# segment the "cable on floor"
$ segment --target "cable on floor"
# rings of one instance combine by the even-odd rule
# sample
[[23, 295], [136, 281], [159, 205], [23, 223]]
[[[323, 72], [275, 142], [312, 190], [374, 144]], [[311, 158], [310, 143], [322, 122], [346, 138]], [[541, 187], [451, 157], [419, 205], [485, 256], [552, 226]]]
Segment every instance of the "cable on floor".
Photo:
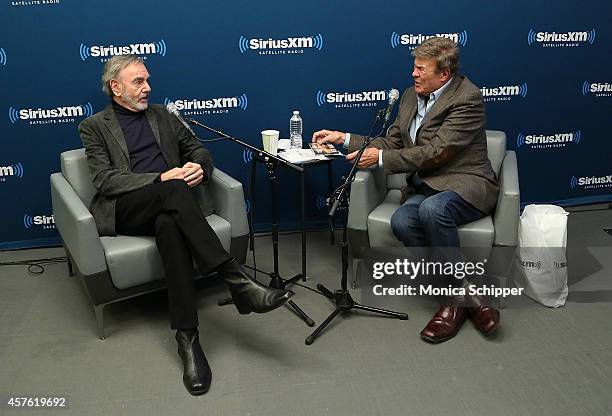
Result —
[[29, 274], [36, 275], [42, 275], [45, 271], [44, 265], [63, 263], [67, 262], [67, 258], [65, 256], [63, 257], [44, 258], [38, 259], [33, 259], [25, 260], [10, 262], [0, 262], [0, 266], [28, 266], [27, 270]]

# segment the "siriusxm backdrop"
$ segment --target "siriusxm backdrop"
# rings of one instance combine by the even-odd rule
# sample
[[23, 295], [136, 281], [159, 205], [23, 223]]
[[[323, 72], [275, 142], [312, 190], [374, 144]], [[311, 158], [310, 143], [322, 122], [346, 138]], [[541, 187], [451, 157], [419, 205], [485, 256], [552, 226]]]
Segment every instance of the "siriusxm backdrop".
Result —
[[[327, 128], [367, 133], [375, 111], [385, 104], [389, 88], [405, 89], [411, 85], [411, 50], [429, 35], [446, 35], [461, 45], [462, 72], [481, 87], [486, 102], [489, 129], [506, 131], [509, 148], [517, 150], [522, 203], [582, 204], [612, 200], [612, 144], [609, 125], [612, 107], [611, 2], [607, 0], [577, 2], [572, 0], [551, 2], [519, 0], [511, 2], [469, 1], [343, 1], [313, 0], [306, 2], [276, 1], [129, 1], [79, 2], [75, 0], [2, 0], [0, 7], [0, 160], [0, 248], [14, 248], [58, 243], [50, 202], [49, 174], [59, 170], [59, 153], [82, 146], [76, 128], [84, 118], [102, 109], [109, 101], [100, 90], [99, 80], [103, 62], [113, 55], [131, 52], [142, 56], [152, 76], [152, 102], [173, 102], [187, 115], [258, 145], [261, 129], [276, 128], [286, 137], [291, 110], [301, 110], [306, 140], [316, 129]], [[306, 175], [308, 227], [323, 227], [326, 223], [327, 180], [325, 167], [311, 167]], [[299, 178], [293, 171], [280, 171], [280, 223], [284, 228], [297, 227], [299, 215]], [[247, 185], [249, 155], [232, 142], [208, 143], [218, 166]], [[258, 202], [255, 211], [255, 228], [264, 229], [270, 225], [270, 197], [266, 174], [259, 170], [255, 192]], [[348, 169], [344, 160], [334, 162], [335, 182]], [[202, 131], [200, 138], [212, 138]]]

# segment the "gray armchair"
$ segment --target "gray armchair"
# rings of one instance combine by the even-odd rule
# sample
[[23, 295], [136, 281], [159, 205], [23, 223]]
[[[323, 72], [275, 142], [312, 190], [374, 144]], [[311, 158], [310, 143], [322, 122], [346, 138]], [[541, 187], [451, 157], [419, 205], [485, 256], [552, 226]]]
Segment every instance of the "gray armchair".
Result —
[[[92, 184], [84, 149], [79, 149], [61, 153], [61, 173], [55, 173], [50, 176], [53, 211], [56, 227], [62, 239], [68, 259], [70, 275], [76, 274], [82, 282], [94, 308], [99, 338], [104, 340], [104, 324], [103, 317], [104, 307], [108, 304], [164, 288], [163, 269], [154, 237], [106, 236], [100, 237], [93, 217], [88, 208], [95, 191]], [[249, 230], [246, 213], [242, 184], [216, 168], [210, 179], [207, 192], [200, 192], [200, 198], [206, 193], [213, 201], [214, 213], [206, 217], [227, 251], [241, 263], [245, 263]]]
[[[403, 245], [392, 233], [390, 222], [391, 216], [400, 205], [401, 189], [406, 184], [406, 174], [396, 174], [385, 176], [381, 168], [370, 170], [362, 170], [358, 172], [351, 188], [348, 221], [348, 234], [351, 256], [355, 262], [360, 259], [363, 248], [372, 247], [395, 247]], [[488, 259], [492, 246], [517, 246], [517, 240], [520, 196], [516, 155], [514, 151], [506, 151], [506, 136], [504, 132], [487, 130], [488, 156], [500, 183], [500, 192], [494, 213], [481, 219], [458, 227], [461, 246], [478, 248], [485, 251], [477, 254]], [[352, 285], [356, 287], [356, 279]]]

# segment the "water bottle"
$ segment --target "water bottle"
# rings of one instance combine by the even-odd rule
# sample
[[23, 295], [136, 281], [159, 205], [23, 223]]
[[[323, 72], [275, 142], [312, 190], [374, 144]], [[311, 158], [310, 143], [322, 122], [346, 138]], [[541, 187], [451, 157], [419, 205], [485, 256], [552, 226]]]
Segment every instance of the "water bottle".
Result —
[[290, 149], [302, 149], [302, 119], [299, 114], [299, 111], [293, 111], [293, 115], [290, 119], [290, 130], [289, 128], [290, 136]]

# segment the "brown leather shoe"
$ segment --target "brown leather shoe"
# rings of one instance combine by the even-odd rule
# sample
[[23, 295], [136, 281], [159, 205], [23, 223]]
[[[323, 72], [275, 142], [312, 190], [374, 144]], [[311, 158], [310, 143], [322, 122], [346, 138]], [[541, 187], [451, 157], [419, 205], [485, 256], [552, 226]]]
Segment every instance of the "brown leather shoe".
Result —
[[500, 319], [500, 312], [493, 307], [485, 305], [480, 305], [482, 306], [468, 308], [468, 314], [475, 327], [484, 335], [490, 335], [496, 330], [499, 325]]
[[465, 308], [456, 304], [452, 305], [442, 305], [427, 325], [421, 332], [420, 335], [424, 340], [435, 343], [443, 342], [452, 338], [455, 336], [465, 321], [467, 316], [467, 312]]

